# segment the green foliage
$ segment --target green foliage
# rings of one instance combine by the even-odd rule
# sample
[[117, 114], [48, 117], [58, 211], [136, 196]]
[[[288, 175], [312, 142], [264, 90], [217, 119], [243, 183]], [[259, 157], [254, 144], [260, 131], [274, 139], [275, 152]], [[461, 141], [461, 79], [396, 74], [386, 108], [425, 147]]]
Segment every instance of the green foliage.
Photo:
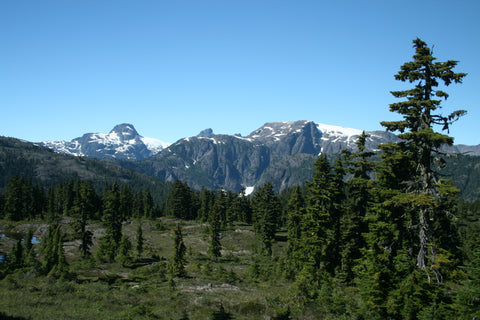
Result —
[[253, 220], [255, 230], [262, 240], [264, 252], [268, 255], [272, 255], [272, 243], [275, 238], [275, 234], [279, 222], [279, 218], [281, 211], [280, 202], [277, 195], [274, 192], [274, 186], [270, 183], [266, 183], [257, 190], [252, 198]]
[[195, 195], [187, 184], [180, 181], [176, 180], [173, 184], [167, 197], [165, 210], [167, 216], [169, 216], [188, 220], [195, 219], [197, 214], [197, 204], [195, 200]]
[[118, 247], [118, 252], [116, 258], [114, 259], [123, 265], [123, 266], [128, 265], [132, 262], [131, 252], [132, 246], [131, 242], [129, 240], [126, 236], [122, 236], [121, 240]]
[[136, 235], [136, 240], [135, 249], [137, 254], [137, 258], [138, 258], [142, 255], [144, 246], [144, 242], [145, 240], [143, 237], [143, 232], [140, 220], [138, 223]]
[[[372, 153], [364, 151], [369, 138], [364, 132], [357, 141], [357, 151], [341, 151], [334, 161], [321, 154], [315, 161], [312, 179], [305, 184], [276, 194], [271, 182], [261, 186], [250, 199], [242, 190], [238, 193], [223, 190], [213, 191], [203, 188], [199, 193], [180, 181], [174, 182], [162, 210], [167, 215], [158, 220], [160, 210], [153, 199], [157, 199], [154, 186], [142, 187], [117, 183], [105, 184], [101, 193], [93, 182], [70, 178], [49, 187], [47, 193], [28, 178], [10, 177], [7, 191], [0, 195], [1, 228], [28, 231], [23, 241], [1, 239], [0, 249], [8, 248], [9, 254], [0, 268], [0, 300], [7, 313], [29, 317], [71, 318], [80, 315], [85, 318], [187, 318], [238, 319], [261, 318], [286, 319], [471, 319], [478, 316], [480, 305], [480, 203], [459, 201], [458, 189], [438, 171], [461, 176], [458, 168], [448, 169], [453, 160], [442, 156], [441, 147], [452, 143], [453, 139], [434, 130], [439, 124], [445, 130], [464, 112], [458, 111], [446, 116], [439, 114], [440, 99], [449, 96], [437, 88], [441, 81], [446, 85], [461, 81], [465, 74], [453, 73], [454, 62], [437, 63], [424, 42], [416, 38], [414, 61], [404, 64], [396, 76], [398, 80], [416, 83], [414, 89], [392, 92], [394, 96], [405, 100], [390, 106], [391, 111], [401, 114], [402, 120], [382, 123], [388, 131], [400, 131], [401, 141], [380, 146], [381, 152], [374, 163]], [[464, 164], [473, 181], [478, 160], [458, 156], [458, 164]], [[38, 217], [52, 222], [47, 232], [31, 229]], [[80, 253], [73, 250], [64, 251], [66, 240], [81, 240]], [[41, 235], [42, 246], [34, 246], [31, 240], [35, 231]], [[74, 218], [71, 231], [63, 224], [66, 216]], [[96, 247], [97, 262], [88, 256], [91, 249]], [[90, 230], [106, 234], [97, 241]], [[121, 223], [130, 218], [138, 219], [138, 223]], [[135, 260], [130, 239], [135, 239]], [[29, 220], [28, 228], [22, 226], [21, 220]], [[67, 239], [62, 231], [73, 232]], [[181, 224], [188, 233], [183, 238]], [[222, 246], [228, 253], [221, 258]], [[168, 243], [173, 233], [173, 244]]]
[[[394, 97], [407, 100], [391, 104], [390, 111], [398, 113], [404, 118], [400, 121], [382, 122], [381, 124], [389, 131], [400, 131], [398, 137], [404, 140], [395, 146], [398, 151], [408, 155], [409, 162], [403, 167], [409, 170], [408, 175], [402, 175], [402, 186], [396, 200], [408, 210], [412, 211], [411, 224], [416, 226], [418, 239], [415, 244], [417, 252], [416, 265], [423, 270], [427, 268], [428, 260], [434, 260], [436, 248], [432, 247], [432, 242], [443, 230], [433, 228], [431, 221], [446, 214], [450, 208], [444, 205], [444, 200], [449, 201], [448, 195], [444, 195], [445, 199], [437, 196], [443, 190], [439, 185], [439, 175], [434, 170], [433, 162], [437, 159], [442, 145], [453, 145], [453, 138], [435, 131], [434, 126], [441, 126], [441, 130], [448, 130], [451, 124], [467, 112], [463, 110], [454, 111], [448, 117], [434, 112], [440, 108], [441, 101], [433, 97], [447, 98], [448, 94], [443, 91], [436, 89], [441, 81], [446, 87], [452, 83], [461, 83], [466, 73], [453, 73], [453, 68], [457, 65], [457, 61], [435, 62], [432, 52], [425, 42], [417, 38], [413, 42], [415, 50], [414, 60], [401, 66], [401, 70], [395, 75], [395, 79], [405, 82], [416, 83], [415, 88], [407, 90], [391, 92]], [[435, 271], [437, 281], [441, 281], [438, 271]]]
[[172, 267], [172, 272], [174, 276], [182, 277], [187, 275], [186, 274], [185, 266], [186, 262], [186, 247], [183, 241], [183, 237], [181, 229], [178, 223], [175, 230], [174, 247], [174, 253]]
[[211, 239], [209, 248], [208, 249], [208, 253], [211, 258], [216, 261], [221, 255], [220, 230], [221, 224], [221, 220], [222, 212], [225, 212], [222, 199], [223, 198], [222, 193], [224, 192], [220, 191], [216, 199], [212, 209], [209, 216], [209, 220], [210, 228], [209, 226], [210, 239]]

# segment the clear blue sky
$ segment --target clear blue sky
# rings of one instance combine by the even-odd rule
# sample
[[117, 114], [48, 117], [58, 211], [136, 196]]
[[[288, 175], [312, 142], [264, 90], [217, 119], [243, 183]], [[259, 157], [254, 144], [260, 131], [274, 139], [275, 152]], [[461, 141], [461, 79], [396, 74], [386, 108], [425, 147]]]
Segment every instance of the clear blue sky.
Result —
[[437, 1], [405, 0], [400, 1], [242, 0], [164, 0], [1, 0], [0, 8], [0, 135], [20, 138], [31, 141], [70, 140], [87, 132], [108, 132], [114, 125], [125, 122], [133, 123], [140, 134], [170, 142], [196, 134], [206, 128], [213, 128], [215, 133], [239, 133], [246, 135], [266, 122], [304, 120], [368, 130], [381, 130], [380, 121], [398, 119], [388, 111], [388, 104], [398, 101], [388, 92], [412, 86], [393, 80], [402, 63], [412, 60], [412, 40], [418, 36], [432, 46], [438, 61], [459, 60], [456, 71], [469, 73], [463, 84], [450, 86], [446, 90], [450, 95], [442, 110], [446, 114], [455, 109], [467, 109], [469, 114], [453, 125], [451, 132], [457, 143], [480, 144], [480, 115], [478, 94], [480, 89], [480, 0]]

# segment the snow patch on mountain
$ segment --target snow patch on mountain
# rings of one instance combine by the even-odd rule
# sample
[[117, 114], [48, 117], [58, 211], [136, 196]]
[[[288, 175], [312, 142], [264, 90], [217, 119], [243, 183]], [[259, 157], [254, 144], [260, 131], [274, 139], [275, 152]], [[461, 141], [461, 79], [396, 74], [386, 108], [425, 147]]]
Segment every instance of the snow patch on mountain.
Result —
[[158, 153], [169, 146], [171, 144], [154, 138], [144, 137], [142, 135], [140, 139], [142, 140], [142, 141], [146, 146], [154, 155]]
[[362, 130], [344, 127], [319, 123], [316, 123], [317, 128], [323, 133], [331, 136], [348, 137], [346, 138], [356, 137], [361, 135], [363, 131]]

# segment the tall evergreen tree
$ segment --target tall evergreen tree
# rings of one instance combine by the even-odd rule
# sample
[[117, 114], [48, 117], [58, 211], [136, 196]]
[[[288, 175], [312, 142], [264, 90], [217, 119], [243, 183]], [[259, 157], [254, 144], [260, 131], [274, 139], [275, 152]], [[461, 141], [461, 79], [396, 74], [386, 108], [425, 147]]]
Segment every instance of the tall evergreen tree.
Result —
[[138, 217], [140, 216], [133, 214], [134, 200], [133, 195], [131, 189], [128, 185], [123, 185], [121, 188], [119, 198], [119, 214], [122, 220], [125, 220], [133, 216]]
[[302, 266], [310, 272], [313, 277], [318, 280], [318, 274], [326, 272], [333, 273], [335, 265], [335, 258], [330, 255], [334, 243], [336, 228], [335, 224], [336, 218], [332, 216], [334, 199], [334, 179], [331, 166], [325, 154], [321, 155], [316, 161], [312, 181], [307, 182], [310, 194], [308, 200], [307, 211], [301, 223], [302, 227], [302, 234], [301, 247], [303, 259], [301, 260]]
[[288, 241], [286, 253], [289, 261], [289, 266], [293, 274], [299, 271], [299, 261], [303, 258], [301, 249], [302, 231], [302, 222], [306, 213], [306, 203], [299, 186], [296, 186], [291, 196], [287, 206], [287, 237]]
[[361, 249], [365, 246], [364, 236], [363, 235], [367, 230], [367, 226], [365, 219], [371, 200], [370, 189], [371, 185], [370, 176], [374, 169], [374, 163], [368, 159], [375, 154], [372, 152], [366, 152], [365, 147], [366, 141], [369, 136], [363, 132], [356, 142], [357, 152], [342, 151], [345, 155], [348, 166], [347, 172], [352, 177], [346, 181], [346, 187], [345, 204], [341, 222], [342, 228], [342, 252], [341, 271], [345, 273], [347, 281], [351, 281], [354, 276], [353, 269], [357, 259], [362, 257]]
[[173, 184], [170, 191], [167, 197], [166, 206], [166, 214], [177, 218], [189, 220], [196, 218], [197, 210], [194, 206], [192, 195], [192, 191], [188, 185], [177, 180]]
[[144, 243], [145, 239], [143, 237], [143, 232], [142, 227], [140, 222], [139, 220], [136, 235], [136, 242], [135, 249], [137, 254], [137, 258], [140, 258], [143, 252]]
[[178, 223], [175, 230], [174, 247], [174, 252], [173, 263], [172, 267], [173, 275], [176, 276], [182, 277], [186, 275], [185, 265], [186, 261], [185, 254], [186, 256], [186, 247], [183, 241], [183, 237], [181, 229]]
[[103, 197], [103, 222], [106, 228], [106, 234], [100, 240], [96, 255], [99, 260], [113, 262], [118, 253], [118, 251], [122, 237], [122, 222], [120, 214], [120, 195], [118, 183], [115, 183], [111, 186], [106, 186]]
[[[437, 227], [435, 235], [432, 223], [444, 215], [448, 215], [453, 208], [448, 208], [442, 205], [443, 200], [455, 192], [452, 187], [445, 187], [438, 174], [434, 169], [434, 162], [441, 153], [440, 148], [444, 145], [453, 145], [453, 138], [434, 130], [437, 125], [441, 126], [441, 130], [448, 130], [451, 124], [467, 112], [463, 110], [454, 111], [449, 116], [443, 116], [439, 111], [442, 98], [447, 99], [449, 94], [437, 88], [440, 81], [445, 86], [455, 83], [461, 83], [466, 74], [453, 72], [453, 68], [457, 65], [457, 61], [435, 62], [436, 58], [432, 57], [432, 51], [425, 42], [417, 38], [413, 42], [415, 50], [413, 61], [403, 64], [400, 71], [395, 75], [395, 79], [404, 82], [417, 83], [413, 89], [391, 92], [394, 97], [407, 100], [391, 104], [390, 111], [400, 114], [404, 119], [397, 121], [387, 121], [380, 123], [389, 131], [401, 131], [398, 137], [403, 140], [398, 145], [399, 150], [411, 158], [413, 174], [408, 176], [404, 176], [404, 188], [395, 201], [404, 204], [411, 213], [411, 229], [416, 229], [417, 236], [416, 247], [417, 254], [416, 264], [419, 269], [427, 271], [427, 267], [435, 276], [437, 281], [441, 281], [440, 271], [436, 261], [439, 249], [438, 240], [442, 230]], [[443, 221], [448, 224], [448, 219]]]
[[281, 212], [280, 202], [277, 195], [275, 194], [273, 184], [267, 182], [256, 191], [252, 199], [252, 206], [254, 219], [254, 227], [257, 233], [261, 237], [265, 252], [268, 256], [272, 254], [272, 242], [274, 241], [279, 219]]
[[106, 235], [110, 237], [117, 246], [119, 244], [122, 236], [121, 230], [122, 226], [122, 222], [120, 214], [120, 201], [119, 187], [117, 183], [115, 183], [110, 187], [106, 188], [104, 192], [103, 201], [103, 220], [106, 227]]
[[90, 254], [89, 250], [93, 243], [92, 236], [93, 238], [93, 233], [87, 229], [88, 218], [89, 219], [93, 217], [98, 205], [97, 196], [91, 181], [87, 181], [81, 182], [77, 181], [78, 185], [76, 188], [76, 193], [72, 210], [77, 219], [73, 226], [78, 236], [80, 237], [81, 241], [79, 248], [81, 253], [84, 257]]
[[221, 216], [223, 211], [225, 211], [224, 204], [223, 190], [220, 190], [213, 205], [213, 207], [210, 212], [209, 219], [210, 228], [209, 229], [210, 233], [211, 241], [208, 251], [208, 253], [213, 260], [217, 260], [221, 255], [220, 231], [221, 225]]

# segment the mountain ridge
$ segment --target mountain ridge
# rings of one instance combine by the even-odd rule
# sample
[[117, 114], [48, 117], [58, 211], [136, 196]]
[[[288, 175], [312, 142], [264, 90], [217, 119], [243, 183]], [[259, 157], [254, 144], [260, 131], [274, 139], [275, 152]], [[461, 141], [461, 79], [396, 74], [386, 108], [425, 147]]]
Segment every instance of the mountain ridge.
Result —
[[[58, 152], [103, 159], [112, 159], [119, 162], [124, 166], [161, 179], [168, 182], [179, 180], [186, 182], [195, 189], [206, 187], [212, 189], [224, 188], [236, 192], [243, 188], [252, 189], [270, 180], [277, 180], [278, 191], [310, 179], [310, 170], [304, 170], [311, 165], [319, 154], [335, 154], [344, 149], [356, 150], [356, 140], [363, 130], [319, 123], [309, 120], [299, 120], [287, 122], [268, 122], [246, 136], [222, 134], [215, 134], [211, 128], [203, 130], [197, 135], [180, 139], [174, 143], [162, 145], [160, 152], [153, 152], [131, 124], [119, 124], [108, 134], [85, 134], [81, 137], [72, 140], [70, 149], [61, 144], [42, 144]], [[398, 141], [398, 137], [393, 133], [385, 131], [367, 131], [366, 150], [376, 151], [379, 144]], [[460, 146], [444, 147], [445, 153], [468, 153], [472, 155], [480, 155], [480, 146]]]
[[144, 137], [140, 135], [132, 124], [124, 123], [115, 126], [108, 134], [102, 133], [87, 133], [68, 142], [61, 140], [39, 142], [38, 145], [47, 147], [59, 153], [77, 156], [84, 156], [92, 158], [105, 159], [142, 160], [147, 158], [163, 150], [163, 149], [170, 144], [154, 138]]

